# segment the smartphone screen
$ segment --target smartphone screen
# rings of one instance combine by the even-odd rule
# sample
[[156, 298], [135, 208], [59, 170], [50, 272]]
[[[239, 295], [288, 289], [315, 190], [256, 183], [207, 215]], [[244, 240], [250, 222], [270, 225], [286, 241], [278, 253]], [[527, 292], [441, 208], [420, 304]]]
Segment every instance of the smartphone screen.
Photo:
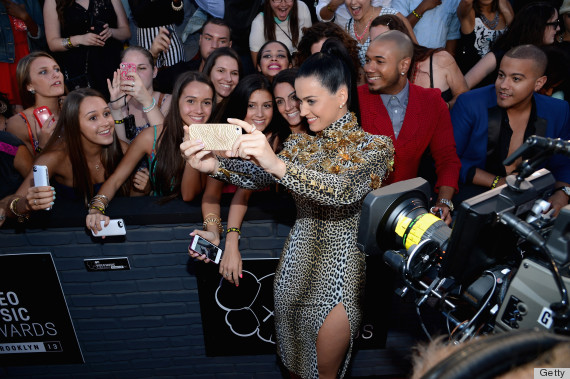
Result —
[[35, 118], [41, 129], [51, 117], [52, 116], [52, 112], [50, 110], [47, 106], [42, 106], [37, 108], [33, 111], [33, 113]]
[[208, 241], [200, 236], [196, 235], [192, 241], [190, 248], [195, 251], [206, 256], [208, 258], [215, 263], [219, 263], [221, 259], [222, 254], [222, 250], [217, 246]]

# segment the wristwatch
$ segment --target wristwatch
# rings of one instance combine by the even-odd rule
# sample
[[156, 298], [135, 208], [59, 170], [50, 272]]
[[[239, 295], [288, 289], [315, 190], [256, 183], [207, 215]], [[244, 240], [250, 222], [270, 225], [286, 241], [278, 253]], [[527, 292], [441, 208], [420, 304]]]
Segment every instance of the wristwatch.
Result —
[[454, 206], [451, 200], [446, 199], [442, 198], [442, 199], [437, 200], [437, 203], [440, 203], [448, 206], [451, 212], [455, 211], [454, 210]]

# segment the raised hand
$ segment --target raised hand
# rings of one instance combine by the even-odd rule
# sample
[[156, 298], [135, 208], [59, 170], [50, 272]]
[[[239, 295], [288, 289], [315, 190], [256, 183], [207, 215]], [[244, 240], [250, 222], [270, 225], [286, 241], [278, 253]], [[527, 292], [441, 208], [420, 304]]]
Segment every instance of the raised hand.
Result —
[[228, 122], [242, 127], [247, 133], [240, 135], [232, 147], [232, 150], [227, 152], [228, 156], [233, 157], [238, 157], [246, 160], [250, 160], [254, 163], [280, 179], [285, 174], [286, 168], [284, 162], [278, 158], [269, 144], [265, 135], [254, 126], [242, 120], [230, 118], [228, 118]]
[[[126, 103], [130, 100], [130, 96], [121, 90], [120, 82], [120, 69], [117, 69], [113, 74], [113, 80], [107, 79], [108, 88], [110, 96], [110, 108], [113, 110], [119, 110], [126, 105]], [[126, 96], [126, 98], [122, 100], [118, 100], [123, 97]]]
[[208, 174], [212, 174], [216, 173], [219, 166], [218, 160], [212, 152], [204, 150], [204, 145], [202, 141], [198, 140], [190, 140], [189, 135], [189, 126], [184, 125], [184, 136], [182, 144], [180, 146], [182, 156], [190, 166], [199, 171]]

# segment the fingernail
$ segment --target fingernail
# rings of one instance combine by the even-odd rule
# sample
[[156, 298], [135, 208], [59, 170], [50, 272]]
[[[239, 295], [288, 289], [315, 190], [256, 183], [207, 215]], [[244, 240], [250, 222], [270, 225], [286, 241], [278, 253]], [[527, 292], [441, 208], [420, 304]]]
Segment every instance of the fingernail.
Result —
[[243, 278], [243, 274], [240, 274], [239, 277], [242, 278]]
[[53, 200], [50, 204], [50, 205], [54, 205], [54, 204]]
[[236, 287], [239, 287], [239, 284], [236, 284]]
[[55, 188], [53, 187], [51, 187], [51, 190], [54, 191], [55, 194]]
[[53, 194], [53, 200], [57, 199], [56, 198], [55, 194], [54, 196]]

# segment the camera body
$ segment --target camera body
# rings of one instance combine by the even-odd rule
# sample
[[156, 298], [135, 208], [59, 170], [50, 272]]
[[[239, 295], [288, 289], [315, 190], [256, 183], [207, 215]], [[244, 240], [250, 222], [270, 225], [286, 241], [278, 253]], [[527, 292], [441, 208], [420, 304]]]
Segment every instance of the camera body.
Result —
[[548, 219], [533, 213], [533, 205], [547, 196], [554, 187], [555, 179], [547, 169], [537, 171], [524, 181], [522, 189], [509, 185], [504, 185], [462, 202], [456, 212], [453, 230], [429, 212], [430, 185], [423, 179], [417, 178], [392, 184], [374, 191], [365, 197], [358, 234], [358, 246], [364, 252], [371, 255], [382, 254], [385, 262], [394, 270], [400, 273], [404, 285], [396, 291], [402, 296], [415, 295], [417, 308], [424, 303], [433, 304], [455, 328], [451, 339], [461, 341], [479, 334], [523, 328], [537, 327], [565, 334], [570, 328], [567, 305], [564, 300], [564, 291], [570, 290], [570, 206], [565, 207], [556, 219]]

